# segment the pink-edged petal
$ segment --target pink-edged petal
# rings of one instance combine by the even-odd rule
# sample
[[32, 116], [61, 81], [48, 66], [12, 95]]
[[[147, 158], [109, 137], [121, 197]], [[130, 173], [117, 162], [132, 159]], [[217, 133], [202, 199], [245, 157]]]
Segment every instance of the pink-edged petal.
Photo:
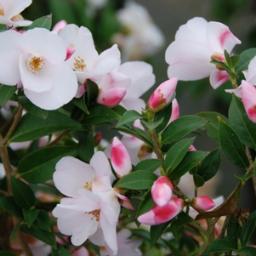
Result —
[[127, 93], [125, 99], [132, 99], [141, 97], [142, 95], [152, 87], [155, 82], [155, 76], [153, 73], [153, 69], [151, 65], [141, 61], [130, 61], [132, 62], [127, 62], [121, 65], [119, 69], [120, 72], [131, 78], [131, 84], [129, 88], [127, 88]]
[[64, 157], [60, 160], [59, 160], [56, 166], [56, 170], [53, 175], [53, 180], [55, 185], [60, 192], [67, 196], [75, 196], [77, 195], [79, 190], [85, 188], [86, 182], [91, 182], [95, 175], [93, 169], [87, 164], [73, 157]]
[[215, 203], [213, 199], [207, 196], [200, 196], [196, 197], [193, 201], [193, 206], [196, 210], [201, 211], [208, 211], [214, 208], [215, 207]]
[[110, 160], [111, 158], [111, 163], [117, 175], [120, 177], [127, 175], [131, 170], [132, 168], [131, 160], [128, 152], [126, 148], [122, 142], [116, 137], [115, 137], [112, 142], [111, 147], [111, 153]]
[[52, 30], [53, 32], [58, 33], [67, 26], [67, 22], [64, 20], [60, 20], [62, 21], [57, 22], [54, 26]]
[[160, 84], [151, 95], [148, 101], [148, 106], [152, 111], [156, 112], [160, 110], [168, 104], [170, 103], [174, 94], [176, 89], [177, 83], [178, 82], [176, 78], [172, 78]]
[[168, 203], [168, 202], [171, 198], [173, 194], [172, 189], [173, 191], [173, 185], [169, 178], [165, 176], [160, 176], [153, 184], [151, 190], [151, 195], [154, 202], [159, 206], [163, 206]]
[[223, 70], [218, 70], [216, 69], [212, 71], [210, 75], [210, 83], [213, 88], [216, 89], [222, 85], [229, 80], [229, 76], [227, 72]]
[[112, 178], [113, 176], [113, 175], [110, 164], [108, 160], [106, 155], [101, 151], [97, 151], [99, 152], [94, 153], [93, 157], [91, 158], [90, 163], [91, 167], [95, 170], [96, 174], [96, 176], [100, 177], [105, 176]]
[[21, 39], [21, 34], [13, 30], [8, 30], [10, 31], [1, 32], [0, 35], [1, 46], [0, 49], [0, 83], [8, 85], [15, 85], [20, 81], [19, 68], [19, 46]]
[[116, 88], [111, 88], [105, 91], [101, 90], [100, 91], [99, 95], [97, 99], [97, 101], [98, 103], [109, 107], [113, 107], [117, 105], [121, 102], [124, 97], [126, 93], [126, 89], [122, 87], [114, 87]]
[[143, 224], [152, 225], [158, 225], [169, 221], [172, 219], [180, 213], [183, 207], [183, 202], [181, 199], [177, 198], [172, 198], [166, 205], [162, 206], [157, 206], [155, 207], [151, 210], [138, 217], [138, 221]]
[[78, 89], [78, 85], [76, 77], [73, 71], [72, 71], [67, 63], [62, 63], [64, 64], [59, 65], [55, 71], [54, 75], [52, 78], [52, 88], [48, 91], [40, 93], [29, 91], [31, 90], [24, 90], [25, 95], [29, 98], [30, 101], [39, 107], [43, 109], [49, 110], [53, 110], [57, 109], [71, 101], [76, 95]]
[[170, 120], [170, 122], [172, 122], [176, 120], [180, 117], [180, 109], [179, 104], [176, 98], [174, 100], [173, 98], [172, 105], [172, 110]]

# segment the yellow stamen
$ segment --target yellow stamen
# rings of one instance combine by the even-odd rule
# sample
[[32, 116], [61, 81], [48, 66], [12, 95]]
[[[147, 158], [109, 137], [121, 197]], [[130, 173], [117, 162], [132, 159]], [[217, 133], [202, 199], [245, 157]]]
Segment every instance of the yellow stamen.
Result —
[[34, 56], [30, 58], [29, 58], [27, 62], [27, 66], [29, 70], [33, 73], [39, 73], [43, 68], [45, 64], [45, 63], [44, 59], [42, 57], [38, 57]]
[[19, 14], [15, 16], [10, 19], [15, 22], [15, 21], [18, 22], [16, 21], [20, 21], [24, 20], [23, 16]]
[[4, 16], [5, 14], [3, 6], [0, 4], [0, 16]]
[[84, 188], [87, 190], [90, 190], [91, 192], [92, 188], [92, 183], [91, 182], [87, 182], [84, 184]]
[[80, 72], [85, 71], [83, 70], [87, 67], [86, 66], [84, 59], [78, 56], [79, 57], [75, 57], [74, 59], [74, 63], [73, 67], [74, 71], [78, 71]]

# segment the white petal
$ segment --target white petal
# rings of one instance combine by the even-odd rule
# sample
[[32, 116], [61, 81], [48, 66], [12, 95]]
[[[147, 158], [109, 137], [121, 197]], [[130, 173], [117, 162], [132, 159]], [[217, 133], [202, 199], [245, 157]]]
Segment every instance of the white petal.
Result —
[[131, 79], [131, 85], [128, 89], [125, 98], [137, 98], [141, 96], [152, 87], [155, 82], [155, 76], [153, 73], [153, 69], [151, 65], [141, 61], [133, 61], [131, 62], [127, 62], [121, 65], [119, 69], [119, 71], [127, 76]]
[[138, 98], [137, 99], [135, 98], [127, 98], [126, 100], [126, 96], [121, 102], [121, 105], [125, 107], [128, 110], [134, 110], [139, 112], [143, 112], [142, 111], [145, 107], [145, 103], [142, 99]]
[[58, 66], [56, 70], [52, 79], [53, 80], [52, 84], [53, 84], [52, 88], [48, 91], [40, 93], [33, 92], [29, 90], [24, 91], [25, 94], [29, 99], [33, 103], [42, 109], [51, 110], [57, 109], [62, 106], [66, 104], [74, 98], [77, 92], [78, 88], [78, 83], [75, 74], [71, 69], [67, 63], [63, 63], [63, 64]]
[[210, 75], [210, 83], [213, 88], [216, 89], [222, 85], [229, 80], [229, 76], [227, 72], [223, 70], [218, 70], [216, 69], [212, 71]]
[[96, 173], [96, 176], [100, 177], [103, 176], [113, 177], [113, 173], [112, 173], [110, 164], [106, 156], [102, 151], [97, 151], [93, 156], [90, 161], [90, 165], [92, 166]]
[[19, 14], [25, 9], [32, 4], [32, 0], [14, 0], [10, 1], [11, 0], [7, 1], [9, 2], [9, 7], [7, 11], [9, 13], [7, 13], [9, 18], [11, 18]]
[[255, 85], [256, 83], [256, 57], [254, 57], [250, 62], [248, 66], [248, 70], [249, 71], [245, 72], [244, 73], [246, 80], [247, 81]]
[[0, 39], [1, 43], [0, 52], [0, 83], [8, 85], [15, 85], [20, 81], [19, 68], [18, 64], [19, 62], [18, 57], [19, 59], [19, 46], [21, 38], [21, 34], [13, 30], [11, 30], [4, 32], [0, 32]]
[[78, 191], [83, 188], [86, 182], [91, 182], [94, 177], [94, 172], [91, 167], [87, 164], [73, 157], [64, 157], [57, 163], [56, 167], [56, 171], [54, 172], [53, 179], [55, 185], [59, 191], [65, 195], [69, 196], [73, 196], [77, 195]]

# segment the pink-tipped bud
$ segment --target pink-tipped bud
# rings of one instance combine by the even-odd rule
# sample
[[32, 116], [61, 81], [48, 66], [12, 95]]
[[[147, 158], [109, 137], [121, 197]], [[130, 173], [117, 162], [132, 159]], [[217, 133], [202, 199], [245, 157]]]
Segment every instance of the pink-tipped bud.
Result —
[[177, 84], [177, 79], [175, 78], [171, 78], [171, 79], [164, 82], [157, 87], [150, 97], [148, 101], [148, 106], [151, 111], [156, 112], [160, 110], [170, 103], [175, 92]]
[[179, 214], [182, 210], [183, 206], [183, 200], [179, 198], [175, 197], [173, 197], [166, 205], [162, 206], [157, 206], [152, 209], [149, 211], [138, 217], [138, 221], [143, 224], [152, 225], [158, 225], [169, 221]]
[[172, 122], [176, 120], [180, 117], [180, 111], [179, 104], [176, 98], [174, 100], [173, 98], [172, 105], [172, 110], [170, 120], [170, 122]]
[[54, 33], [58, 33], [63, 29], [66, 27], [67, 23], [65, 20], [60, 20], [62, 21], [57, 22], [53, 28], [52, 30]]
[[112, 140], [110, 157], [111, 163], [116, 173], [119, 177], [125, 176], [126, 175], [131, 171], [132, 167], [130, 156], [126, 148], [122, 142], [116, 137]]
[[160, 176], [153, 184], [151, 190], [151, 195], [153, 200], [158, 206], [162, 206], [168, 203], [168, 202], [171, 198], [173, 194], [172, 192], [173, 188], [173, 185], [169, 178], [165, 176]]
[[125, 88], [119, 87], [115, 87], [117, 88], [112, 88], [107, 90], [101, 91], [100, 92], [97, 101], [98, 103], [109, 107], [113, 107], [119, 104], [122, 100], [126, 94], [127, 90]]
[[73, 47], [69, 47], [68, 49], [67, 47], [66, 54], [66, 59], [64, 60], [69, 60], [72, 56], [74, 54], [75, 50]]
[[195, 209], [199, 211], [208, 211], [214, 208], [215, 207], [215, 203], [214, 200], [207, 196], [199, 196], [194, 199], [192, 204]]
[[197, 151], [196, 147], [194, 145], [190, 145], [188, 149], [189, 152], [193, 152]]

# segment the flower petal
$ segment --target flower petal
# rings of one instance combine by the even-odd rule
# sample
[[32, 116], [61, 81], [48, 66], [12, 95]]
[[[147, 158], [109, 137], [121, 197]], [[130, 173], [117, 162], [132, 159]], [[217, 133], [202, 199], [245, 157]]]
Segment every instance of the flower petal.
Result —
[[222, 85], [229, 80], [229, 76], [227, 72], [223, 70], [218, 70], [216, 69], [212, 71], [210, 75], [210, 83], [213, 88], [216, 89]]

